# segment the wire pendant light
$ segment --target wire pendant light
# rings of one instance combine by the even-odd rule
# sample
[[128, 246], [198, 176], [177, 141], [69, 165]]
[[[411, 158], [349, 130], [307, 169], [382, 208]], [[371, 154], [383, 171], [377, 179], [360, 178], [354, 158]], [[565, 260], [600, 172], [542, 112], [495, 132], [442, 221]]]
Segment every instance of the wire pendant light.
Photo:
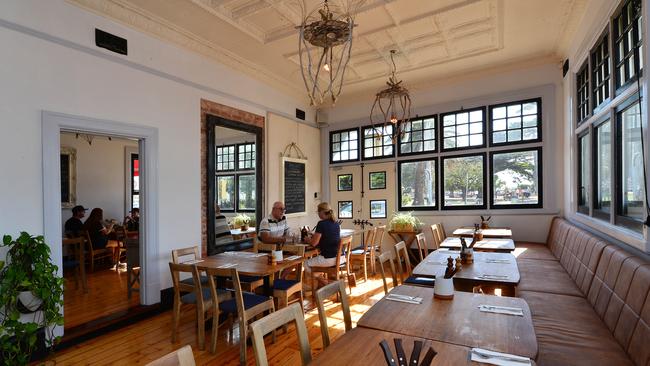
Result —
[[302, 77], [312, 106], [322, 105], [326, 99], [330, 99], [333, 106], [341, 92], [346, 70], [351, 54], [354, 24], [354, 11], [366, 0], [347, 2], [347, 8], [331, 5], [325, 0], [319, 8], [307, 14], [303, 2], [303, 21], [299, 27], [299, 54]]
[[[409, 122], [410, 118], [411, 101], [408, 89], [402, 85], [402, 80], [397, 81], [396, 72], [396, 65], [394, 60], [395, 50], [391, 50], [390, 53], [392, 68], [391, 73], [386, 83], [388, 87], [379, 91], [376, 95], [370, 114], [370, 120], [376, 134], [382, 135], [389, 131], [388, 126], [392, 126], [391, 138], [393, 143], [397, 143], [398, 139], [403, 137], [405, 125]], [[379, 110], [381, 113], [381, 121], [375, 116]]]

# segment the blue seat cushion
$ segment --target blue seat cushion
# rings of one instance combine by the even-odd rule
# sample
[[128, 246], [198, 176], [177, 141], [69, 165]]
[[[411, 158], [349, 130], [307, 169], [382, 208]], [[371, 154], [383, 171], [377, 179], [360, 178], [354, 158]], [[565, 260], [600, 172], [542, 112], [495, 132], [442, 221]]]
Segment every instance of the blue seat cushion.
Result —
[[[247, 292], [243, 292], [244, 309], [248, 309], [265, 302], [269, 300], [269, 298], [265, 296], [262, 296]], [[237, 307], [235, 299], [231, 299], [223, 302], [219, 304], [219, 307], [222, 312], [228, 313], [237, 314]]]
[[433, 278], [422, 277], [410, 276], [403, 282], [405, 283], [418, 285], [425, 286], [434, 286], [435, 282], [435, 279]]
[[239, 275], [240, 282], [245, 282], [249, 283], [252, 282], [256, 282], [262, 280], [263, 278], [259, 276], [253, 276], [243, 275]]
[[276, 290], [287, 290], [300, 282], [295, 280], [281, 279], [275, 279], [273, 285], [273, 289]]
[[63, 269], [69, 269], [74, 268], [79, 266], [79, 261], [75, 260], [64, 260], [62, 264]]
[[[181, 302], [187, 304], [195, 304], [197, 301], [195, 292], [191, 292], [181, 296]], [[224, 289], [217, 289], [217, 295], [218, 299], [222, 299], [225, 297], [230, 297], [229, 291]], [[203, 296], [204, 300], [211, 300], [211, 292], [209, 288], [202, 288]]]
[[[208, 284], [208, 277], [206, 276], [200, 276], [200, 281], [202, 286], [207, 286]], [[194, 285], [194, 281], [192, 276], [188, 278], [181, 281], [182, 283], [190, 285]]]

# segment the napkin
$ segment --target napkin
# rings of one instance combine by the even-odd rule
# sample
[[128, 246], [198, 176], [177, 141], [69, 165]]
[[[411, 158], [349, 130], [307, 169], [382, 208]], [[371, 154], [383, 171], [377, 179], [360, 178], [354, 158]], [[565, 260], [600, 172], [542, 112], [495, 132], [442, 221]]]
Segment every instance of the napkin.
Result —
[[503, 353], [491, 351], [479, 348], [473, 348], [470, 352], [471, 357], [471, 361], [501, 366], [516, 366], [531, 365], [531, 362], [529, 358]]
[[510, 263], [510, 260], [504, 259], [488, 259], [484, 261], [487, 263]]
[[483, 304], [478, 306], [481, 312], [488, 312], [502, 314], [521, 316], [523, 317], [523, 309], [514, 307], [497, 306], [491, 305], [487, 305]]
[[292, 255], [294, 256], [290, 256], [286, 258], [284, 259], [290, 261], [293, 260], [300, 259], [301, 257], [297, 255]]
[[268, 253], [258, 253], [253, 256], [255, 257], [263, 257], [268, 256]]
[[406, 295], [394, 294], [390, 294], [386, 296], [386, 299], [392, 301], [403, 302], [413, 304], [421, 304], [423, 299], [419, 297], [413, 297]]
[[217, 267], [218, 268], [230, 268], [236, 266], [236, 263], [226, 263], [228, 264], [224, 264]]
[[182, 264], [194, 264], [199, 263], [204, 261], [200, 259], [193, 259], [195, 260], [191, 260], [183, 262]]
[[483, 279], [507, 279], [510, 277], [506, 275], [505, 275], [483, 274], [480, 275], [476, 277]]

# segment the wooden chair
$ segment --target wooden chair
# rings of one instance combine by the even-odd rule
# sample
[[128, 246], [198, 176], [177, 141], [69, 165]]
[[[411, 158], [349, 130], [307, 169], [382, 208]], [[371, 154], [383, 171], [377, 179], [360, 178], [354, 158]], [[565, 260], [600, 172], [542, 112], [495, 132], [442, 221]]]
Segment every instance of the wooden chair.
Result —
[[[129, 300], [135, 290], [139, 292], [140, 286], [140, 257], [139, 238], [131, 236], [127, 236], [124, 241], [124, 243], [126, 250], [127, 278], [127, 296]], [[136, 289], [136, 283], [138, 286]]]
[[416, 239], [415, 241], [417, 248], [419, 261], [422, 262], [427, 257], [428, 253], [428, 249], [425, 236], [424, 233], [420, 233], [416, 235]]
[[374, 275], [376, 272], [376, 258], [381, 254], [382, 250], [382, 245], [383, 241], [386, 231], [386, 225], [376, 227], [376, 231], [374, 235], [372, 249], [370, 257], [371, 271]]
[[388, 294], [388, 289], [384, 265], [387, 261], [390, 266], [393, 288], [398, 286], [399, 284], [397, 280], [395, 268], [393, 260], [392, 253], [390, 252], [384, 252], [378, 257], [380, 273], [381, 273], [382, 277], [385, 294]]
[[436, 239], [438, 243], [438, 248], [440, 244], [441, 243], [445, 240], [446, 236], [442, 223], [437, 223], [432, 225], [431, 224], [432, 233], [434, 234], [434, 238]]
[[[302, 309], [303, 303], [302, 284], [303, 262], [300, 262], [298, 265], [284, 270], [280, 277], [274, 280], [273, 285], [273, 296], [278, 300], [278, 309], [286, 307], [290, 304], [299, 301]], [[283, 251], [292, 255], [304, 257], [305, 250], [305, 246], [299, 245], [284, 245]], [[288, 271], [292, 272], [292, 278], [286, 277]], [[296, 294], [300, 295], [292, 299], [290, 298]]]
[[[406, 247], [404, 241], [401, 241], [394, 246], [398, 268], [399, 275], [398, 278], [402, 279], [402, 283], [405, 284], [429, 287], [433, 287], [435, 283], [435, 279], [426, 277], [417, 277], [411, 276], [412, 267], [411, 266], [410, 261]], [[402, 267], [402, 259], [404, 262], [405, 268]], [[406, 273], [406, 279], [404, 279], [403, 274]]]
[[87, 280], [85, 271], [84, 254], [84, 249], [86, 240], [82, 237], [78, 237], [76, 238], [64, 238], [62, 243], [64, 247], [68, 248], [68, 255], [70, 259], [64, 259], [62, 264], [63, 270], [68, 269], [75, 269], [76, 288], [79, 289], [79, 284], [81, 282], [84, 293], [88, 292]]
[[[212, 288], [201, 286], [198, 269], [195, 264], [177, 264], [169, 262], [174, 291], [174, 298], [172, 318], [172, 342], [176, 342], [181, 312], [181, 308], [183, 304], [191, 304], [196, 306], [199, 350], [204, 350], [205, 342], [205, 327], [206, 313], [210, 313], [207, 319], [212, 317], [213, 323], [213, 328], [217, 329], [219, 314], [217, 303], [229, 300], [232, 296], [230, 292], [225, 290], [220, 290], [216, 295], [216, 302], [215, 304]], [[196, 286], [185, 283], [180, 280], [180, 273], [187, 273], [191, 274]], [[185, 294], [180, 294], [185, 291]]]
[[437, 224], [433, 224], [431, 225], [430, 226], [431, 233], [432, 235], [433, 245], [433, 249], [436, 250], [440, 248], [441, 240], [440, 242]]
[[[194, 247], [189, 247], [177, 249], [172, 250], [172, 262], [175, 264], [181, 264], [185, 262], [195, 261], [200, 259], [201, 257], [200, 251], [198, 246], [192, 246]], [[184, 283], [193, 286], [194, 284], [194, 277], [189, 277], [180, 281]], [[208, 280], [206, 276], [202, 275], [199, 277], [203, 286], [207, 286]], [[181, 258], [183, 257], [189, 257], [187, 258]]]
[[255, 253], [265, 252], [269, 253], [276, 250], [277, 246], [276, 244], [270, 244], [264, 243], [258, 240], [256, 240], [254, 244], [254, 245], [253, 249]]
[[91, 265], [91, 272], [94, 272], [95, 261], [100, 259], [109, 258], [113, 259], [113, 250], [110, 248], [101, 248], [95, 249], [89, 234], [87, 231], [82, 231], [81, 236], [85, 238], [88, 244], [87, 246], [88, 250], [88, 254]]
[[[345, 237], [340, 239], [335, 265], [328, 267], [314, 266], [310, 267], [311, 273], [311, 279], [312, 293], [315, 297], [315, 289], [317, 288], [316, 273], [325, 274], [327, 280], [338, 281], [341, 277], [341, 276], [344, 271], [348, 279], [348, 286], [351, 290], [349, 264], [349, 257], [351, 250], [352, 237]], [[341, 263], [341, 257], [346, 259], [345, 263]]]
[[324, 301], [336, 294], [336, 295], [340, 297], [346, 332], [352, 329], [352, 325], [349, 305], [347, 295], [345, 291], [345, 283], [339, 280], [321, 288], [316, 291], [316, 301], [318, 309], [321, 333], [324, 348], [330, 345], [329, 331], [327, 325], [327, 315], [324, 306]]
[[191, 346], [187, 345], [160, 358], [145, 365], [147, 366], [196, 366]]
[[[270, 314], [275, 310], [273, 298], [256, 294], [251, 292], [242, 291], [238, 273], [236, 268], [229, 268], [228, 277], [232, 279], [235, 298], [220, 303], [219, 306], [221, 313], [226, 314], [232, 319], [236, 314], [239, 322], [240, 358], [240, 364], [246, 365], [246, 344], [248, 336], [248, 323], [252, 320], [266, 312]], [[275, 331], [272, 338], [275, 342]], [[207, 273], [219, 273], [210, 271]]]
[[302, 307], [297, 304], [293, 304], [268, 315], [261, 319], [256, 321], [250, 325], [253, 341], [253, 347], [257, 366], [268, 366], [268, 361], [264, 341], [264, 336], [279, 327], [295, 321], [296, 325], [296, 331], [299, 341], [302, 363], [302, 365], [308, 365], [311, 361], [311, 348], [309, 342], [308, 334], [303, 313]]
[[374, 236], [377, 230], [376, 228], [371, 228], [365, 232], [363, 243], [360, 247], [352, 250], [350, 254], [350, 266], [352, 269], [355, 263], [360, 263], [363, 269], [364, 281], [367, 281], [367, 264], [369, 260], [372, 264], [372, 258], [374, 258], [374, 250], [373, 246], [374, 242]]

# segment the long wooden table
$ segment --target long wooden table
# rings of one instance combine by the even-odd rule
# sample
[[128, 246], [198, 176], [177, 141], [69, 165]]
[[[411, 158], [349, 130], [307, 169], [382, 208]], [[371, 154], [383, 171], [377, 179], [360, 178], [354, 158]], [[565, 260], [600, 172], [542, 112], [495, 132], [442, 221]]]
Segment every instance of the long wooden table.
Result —
[[[463, 264], [461, 270], [454, 275], [454, 283], [457, 290], [472, 291], [472, 287], [478, 285], [482, 285], [488, 288], [501, 288], [504, 295], [511, 296], [515, 296], [515, 286], [520, 282], [520, 275], [515, 257], [509, 253], [479, 252], [474, 252], [474, 262], [470, 264]], [[413, 275], [420, 277], [435, 277], [443, 274], [447, 265], [447, 258], [451, 257], [455, 259], [461, 255], [458, 251], [446, 250], [437, 250], [432, 252], [420, 263], [413, 270]]]
[[[424, 298], [422, 304], [410, 304], [388, 300], [385, 297], [370, 308], [359, 320], [358, 326], [423, 338], [468, 347], [476, 347], [528, 357], [534, 360], [538, 350], [529, 307], [523, 299], [461, 292], [456, 292], [453, 300], [439, 300], [433, 298], [433, 288], [402, 285], [393, 289], [391, 293], [413, 296]], [[524, 317], [482, 312], [477, 307], [482, 304], [522, 308]]]
[[[497, 252], [509, 253], [515, 250], [515, 244], [513, 240], [508, 238], [484, 238], [484, 239], [475, 243], [474, 247], [474, 251]], [[441, 248], [447, 248], [459, 250], [461, 249], [461, 244], [460, 237], [447, 237], [440, 245]], [[468, 245], [471, 243], [471, 239], [465, 241]]]
[[[484, 238], [512, 238], [512, 229], [505, 227], [499, 228], [495, 226], [494, 228], [482, 229], [480, 230]], [[453, 236], [473, 237], [474, 232], [474, 227], [460, 227], [453, 231]]]

